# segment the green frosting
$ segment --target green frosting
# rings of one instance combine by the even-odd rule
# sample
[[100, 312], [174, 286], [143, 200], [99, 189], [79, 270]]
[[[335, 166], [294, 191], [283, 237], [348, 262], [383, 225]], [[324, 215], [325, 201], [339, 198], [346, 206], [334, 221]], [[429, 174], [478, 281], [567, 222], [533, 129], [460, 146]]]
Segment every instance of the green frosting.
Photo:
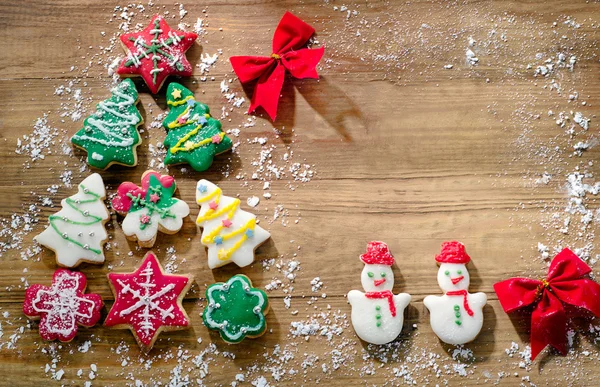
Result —
[[210, 115], [210, 111], [207, 105], [197, 102], [192, 92], [180, 84], [174, 82], [169, 84], [167, 92], [167, 104], [170, 110], [162, 124], [168, 132], [164, 144], [168, 151], [164, 162], [168, 165], [187, 163], [195, 170], [201, 172], [207, 170], [212, 163], [215, 156], [232, 148], [232, 142], [221, 129], [221, 122]]
[[239, 343], [246, 337], [256, 337], [264, 333], [266, 329], [266, 322], [265, 315], [269, 308], [267, 294], [262, 290], [253, 287], [251, 282], [245, 275], [235, 275], [225, 283], [218, 283], [210, 285], [205, 292], [208, 304], [202, 315], [204, 323], [210, 329], [219, 331], [222, 338], [226, 341], [232, 343]]
[[139, 192], [136, 196], [128, 192], [127, 195], [131, 200], [131, 206], [128, 212], [134, 212], [145, 208], [148, 210], [146, 216], [140, 219], [140, 229], [145, 229], [150, 224], [151, 218], [154, 213], [158, 213], [162, 219], [169, 217], [176, 218], [175, 214], [171, 212], [171, 208], [179, 199], [173, 198], [176, 188], [175, 180], [169, 188], [162, 185], [159, 179], [159, 175], [152, 173], [149, 178], [149, 185], [145, 195]]
[[142, 118], [136, 107], [138, 96], [134, 83], [128, 79], [122, 82], [112, 90], [112, 97], [98, 104], [96, 112], [84, 120], [84, 126], [70, 140], [76, 146], [84, 149], [88, 152], [87, 162], [90, 166], [101, 169], [105, 169], [113, 163], [121, 164], [127, 166], [135, 166], [137, 161], [135, 148], [142, 142], [137, 127], [142, 122]]

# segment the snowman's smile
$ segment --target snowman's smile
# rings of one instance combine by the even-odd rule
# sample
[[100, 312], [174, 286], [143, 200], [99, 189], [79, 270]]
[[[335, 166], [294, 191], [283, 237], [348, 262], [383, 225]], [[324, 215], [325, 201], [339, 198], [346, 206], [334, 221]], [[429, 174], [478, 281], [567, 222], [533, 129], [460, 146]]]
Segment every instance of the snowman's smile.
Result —
[[459, 276], [461, 277], [451, 278], [451, 281], [454, 286], [455, 285], [464, 279], [464, 276]]
[[384, 278], [378, 280], [374, 280], [374, 284], [376, 287], [379, 286], [385, 282], [387, 280]]

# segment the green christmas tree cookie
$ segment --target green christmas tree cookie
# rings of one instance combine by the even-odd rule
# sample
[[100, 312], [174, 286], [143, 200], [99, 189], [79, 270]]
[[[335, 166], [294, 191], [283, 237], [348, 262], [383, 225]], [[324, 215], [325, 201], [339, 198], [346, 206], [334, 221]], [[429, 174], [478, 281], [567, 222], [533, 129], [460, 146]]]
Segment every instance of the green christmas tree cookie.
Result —
[[137, 155], [136, 148], [142, 141], [137, 127], [144, 122], [136, 106], [138, 95], [134, 83], [128, 79], [123, 81], [111, 91], [112, 97], [98, 104], [96, 112], [85, 119], [83, 128], [78, 131], [71, 139], [73, 145], [88, 152], [87, 162], [90, 166], [100, 169], [106, 169], [113, 164], [118, 164], [132, 167], [137, 165]]
[[208, 304], [202, 315], [204, 324], [210, 329], [219, 331], [223, 340], [232, 344], [241, 342], [245, 337], [254, 338], [261, 336], [266, 331], [267, 325], [265, 317], [269, 309], [268, 297], [264, 291], [253, 287], [249, 278], [243, 275], [235, 275], [225, 283], [216, 283], [209, 286], [206, 291], [206, 296]]
[[167, 149], [167, 154], [164, 162], [168, 165], [187, 163], [195, 170], [201, 172], [207, 170], [213, 162], [214, 156], [228, 151], [232, 146], [232, 142], [221, 129], [221, 122], [211, 116], [207, 105], [197, 102], [192, 92], [180, 84], [174, 82], [169, 84], [167, 95], [167, 104], [170, 110], [162, 124], [168, 132], [163, 144]]

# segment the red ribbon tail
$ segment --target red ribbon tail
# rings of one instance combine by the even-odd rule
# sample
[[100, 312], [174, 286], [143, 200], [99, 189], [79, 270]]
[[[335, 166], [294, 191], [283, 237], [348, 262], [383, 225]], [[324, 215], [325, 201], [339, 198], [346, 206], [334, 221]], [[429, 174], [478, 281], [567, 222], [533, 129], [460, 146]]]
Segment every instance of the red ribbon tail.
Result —
[[560, 300], [550, 292], [544, 291], [542, 299], [533, 311], [531, 318], [531, 355], [532, 361], [548, 344], [557, 349], [562, 355], [566, 355], [567, 351], [567, 343], [566, 330], [567, 319], [565, 311]]
[[279, 98], [285, 77], [285, 69], [282, 64], [278, 62], [274, 70], [270, 74], [264, 73], [259, 79], [253, 94], [248, 113], [251, 113], [255, 111], [258, 106], [262, 107], [273, 121], [276, 119]]

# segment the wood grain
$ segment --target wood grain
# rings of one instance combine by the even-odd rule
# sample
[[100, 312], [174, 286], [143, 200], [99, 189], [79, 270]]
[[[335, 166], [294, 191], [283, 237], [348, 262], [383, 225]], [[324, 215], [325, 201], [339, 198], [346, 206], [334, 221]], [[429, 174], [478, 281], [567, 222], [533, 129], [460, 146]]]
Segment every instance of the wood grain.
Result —
[[[4, 334], [0, 339], [0, 385], [110, 385], [169, 384], [178, 372], [189, 377], [190, 385], [231, 385], [237, 374], [244, 374], [246, 386], [263, 375], [271, 385], [399, 385], [414, 380], [416, 385], [474, 385], [479, 384], [530, 385], [524, 376], [537, 385], [593, 385], [597, 377], [597, 336], [584, 325], [567, 359], [549, 351], [527, 368], [521, 368], [519, 353], [510, 358], [505, 351], [515, 341], [522, 351], [528, 341], [526, 316], [508, 317], [501, 309], [491, 285], [509, 276], [543, 276], [546, 266], [537, 253], [537, 242], [580, 247], [593, 240], [594, 223], [580, 234], [574, 225], [567, 235], [560, 234], [550, 219], [553, 213], [563, 213], [567, 202], [564, 187], [566, 173], [599, 157], [598, 148], [591, 148], [582, 157], [572, 156], [572, 144], [584, 138], [570, 139], [546, 112], [576, 110], [593, 119], [588, 138], [596, 134], [595, 107], [600, 101], [598, 48], [600, 5], [581, 1], [513, 2], [412, 2], [378, 1], [343, 3], [332, 1], [214, 1], [185, 4], [189, 25], [203, 17], [208, 31], [187, 56], [197, 65], [201, 53], [224, 52], [204, 83], [201, 73], [180, 81], [215, 112], [228, 107], [225, 129], [240, 128], [238, 151], [218, 157], [209, 171], [200, 174], [178, 167], [168, 171], [177, 178], [180, 197], [192, 205], [192, 215], [178, 235], [160, 235], [153, 250], [163, 262], [176, 262], [178, 273], [193, 273], [197, 280], [183, 303], [194, 325], [191, 330], [162, 334], [150, 356], [141, 354], [130, 332], [99, 327], [82, 329], [72, 344], [45, 344], [21, 311], [26, 282], [48, 284], [56, 266], [52, 252], [46, 249], [24, 261], [21, 252], [33, 246], [33, 238], [89, 171], [81, 171], [83, 152], [66, 155], [61, 150], [82, 123], [59, 115], [72, 110], [76, 102], [54, 94], [61, 84], [81, 88], [86, 115], [109, 94], [107, 65], [123, 51], [110, 40], [119, 33], [119, 4], [86, 0], [0, 2], [0, 39], [5, 54], [0, 62], [0, 126], [3, 178], [0, 182], [0, 217], [9, 220], [36, 203], [37, 222], [18, 247], [2, 253], [3, 269], [0, 273], [0, 320]], [[268, 53], [274, 27], [287, 8], [316, 27], [318, 40], [327, 46], [319, 81], [286, 79], [276, 123], [259, 116], [254, 126], [244, 128], [246, 104], [230, 111], [218, 83], [234, 78], [226, 59], [232, 55]], [[468, 346], [475, 356], [465, 361], [467, 376], [458, 375], [452, 348], [441, 344], [430, 329], [428, 313], [421, 300], [428, 294], [439, 294], [434, 257], [443, 241], [455, 239], [464, 242], [471, 257], [471, 290], [489, 294], [482, 334]], [[256, 213], [273, 238], [257, 250], [257, 264], [241, 269], [230, 265], [211, 272], [195, 224], [194, 186], [200, 177], [218, 183], [226, 195], [239, 195], [246, 210], [246, 197], [261, 196]], [[406, 312], [405, 330], [396, 343], [384, 349], [368, 348], [352, 331], [345, 294], [351, 289], [360, 289], [361, 255], [368, 240], [386, 240], [397, 260], [395, 291], [409, 292], [414, 298]], [[243, 272], [260, 288], [279, 278], [285, 286], [269, 293], [272, 309], [268, 316], [269, 332], [259, 339], [228, 346], [201, 324], [205, 285]], [[88, 291], [101, 294], [109, 308], [113, 300], [105, 273], [133, 271], [147, 251], [126, 240], [119, 225], [122, 219], [114, 214], [109, 223], [110, 246], [104, 266], [84, 264], [80, 268], [88, 277]], [[153, 96], [137, 81], [145, 123], [138, 168], [113, 167], [101, 174], [111, 194], [122, 180], [137, 181], [154, 157], [149, 150], [165, 136], [163, 129], [148, 126], [166, 107], [164, 94]], [[31, 162], [29, 156], [15, 153], [17, 139], [31, 133], [36, 119], [45, 115], [57, 134], [44, 159]], [[576, 70], [560, 72], [561, 94], [548, 89], [548, 80], [534, 77], [529, 64], [539, 64], [560, 51], [577, 54]], [[271, 183], [272, 199], [262, 198], [262, 180], [252, 180], [262, 147], [252, 139], [266, 137], [275, 164], [286, 168], [281, 180], [260, 174]], [[342, 335], [294, 337], [292, 322], [316, 321], [324, 328], [342, 327]], [[293, 151], [292, 161], [310, 165], [316, 176], [308, 183], [294, 181], [283, 155]], [[155, 11], [178, 15], [178, 2], [163, 1], [132, 18], [143, 25]], [[470, 35], [477, 40], [478, 66], [465, 65], [465, 52]], [[43, 369], [54, 360], [65, 373], [59, 382]], [[293, 283], [285, 278], [286, 262], [301, 262]], [[587, 102], [585, 106], [566, 101], [574, 90]], [[61, 184], [60, 174], [72, 170], [72, 187]], [[534, 183], [546, 171], [554, 176], [549, 185]], [[319, 276], [325, 287], [313, 293], [310, 281]], [[272, 219], [278, 204], [288, 212], [285, 218]], [[583, 24], [576, 31], [563, 23], [568, 17]], [[41, 197], [52, 196], [54, 207], [41, 207]], [[230, 89], [248, 98], [236, 79]], [[90, 363], [99, 367], [94, 380], [89, 380]], [[93, 344], [87, 353], [77, 351], [86, 340]], [[332, 9], [344, 5], [357, 16]], [[56, 195], [48, 195], [47, 187], [59, 185]], [[264, 267], [270, 258], [282, 266]], [[176, 249], [176, 258], [168, 258], [169, 247]], [[291, 308], [285, 308], [284, 297], [291, 296]], [[587, 171], [598, 172], [596, 165], [587, 166]], [[598, 208], [592, 198], [587, 208]]]

